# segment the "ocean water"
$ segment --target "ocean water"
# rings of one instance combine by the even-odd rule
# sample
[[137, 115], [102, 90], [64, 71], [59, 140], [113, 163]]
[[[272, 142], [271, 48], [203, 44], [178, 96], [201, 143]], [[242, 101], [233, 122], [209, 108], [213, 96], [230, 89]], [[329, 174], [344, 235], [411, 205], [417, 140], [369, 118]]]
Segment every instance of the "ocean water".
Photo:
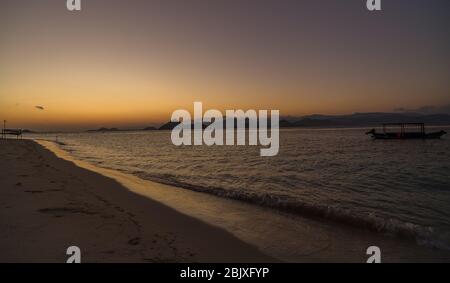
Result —
[[[87, 133], [58, 134], [58, 141], [65, 144], [60, 147], [75, 157], [102, 167], [118, 170], [145, 179], [227, 198], [237, 199], [264, 207], [268, 207], [294, 214], [326, 219], [378, 232], [413, 238], [419, 243], [441, 249], [450, 249], [450, 136], [439, 140], [374, 141], [364, 134], [367, 129], [287, 129], [280, 132], [280, 153], [274, 157], [260, 157], [258, 146], [189, 146], [175, 147], [170, 140], [170, 131]], [[33, 137], [51, 140], [56, 139], [54, 134]]]

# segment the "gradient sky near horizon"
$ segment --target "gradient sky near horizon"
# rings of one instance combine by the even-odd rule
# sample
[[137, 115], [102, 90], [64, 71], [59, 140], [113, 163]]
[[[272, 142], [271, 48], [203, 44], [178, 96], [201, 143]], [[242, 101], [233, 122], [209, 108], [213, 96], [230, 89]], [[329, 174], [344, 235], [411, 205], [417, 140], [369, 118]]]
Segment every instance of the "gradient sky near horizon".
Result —
[[280, 109], [281, 115], [338, 114], [357, 112], [390, 111], [396, 108], [416, 108], [426, 105], [444, 105], [450, 103], [450, 0], [382, 0], [383, 12], [368, 12], [364, 0], [178, 0], [82, 0], [83, 11], [67, 12], [65, 0], [1, 0], [0, 7], [0, 120], [7, 119], [11, 127], [41, 130], [94, 128], [99, 127], [140, 127], [168, 121], [172, 112], [177, 109], [192, 109], [194, 101], [202, 101], [206, 109]]

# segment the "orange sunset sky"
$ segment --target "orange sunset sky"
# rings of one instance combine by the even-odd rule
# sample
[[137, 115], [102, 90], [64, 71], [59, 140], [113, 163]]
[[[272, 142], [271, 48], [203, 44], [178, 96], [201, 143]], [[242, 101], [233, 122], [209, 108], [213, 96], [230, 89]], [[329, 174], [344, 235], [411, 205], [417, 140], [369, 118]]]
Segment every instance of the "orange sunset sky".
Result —
[[166, 122], [175, 109], [192, 109], [193, 101], [202, 101], [205, 108], [228, 109], [280, 109], [281, 115], [332, 114], [377, 111], [391, 111], [396, 107], [415, 108], [427, 105], [444, 105], [449, 103], [450, 75], [449, 1], [429, 1], [411, 0], [385, 1], [382, 12], [373, 13], [365, 10], [365, 1], [354, 0], [342, 1], [315, 0], [307, 1], [206, 1], [196, 0], [174, 1], [107, 0], [83, 1], [82, 12], [68, 12], [63, 0], [2, 0], [0, 4], [0, 120], [7, 119], [10, 126], [36, 130], [83, 129], [101, 127], [140, 127]]

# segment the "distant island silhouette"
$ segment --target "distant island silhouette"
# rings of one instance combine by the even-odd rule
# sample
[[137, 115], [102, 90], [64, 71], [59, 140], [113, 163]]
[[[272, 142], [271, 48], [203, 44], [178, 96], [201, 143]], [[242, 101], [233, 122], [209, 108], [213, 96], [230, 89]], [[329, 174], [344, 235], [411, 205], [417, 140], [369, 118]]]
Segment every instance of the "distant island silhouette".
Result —
[[[428, 125], [450, 125], [450, 114], [431, 114], [409, 113], [393, 113], [375, 112], [373, 113], [357, 113], [345, 115], [324, 115], [318, 114], [299, 117], [281, 117], [279, 124], [279, 128], [288, 128], [317, 127], [321, 128], [330, 127], [368, 127], [377, 126], [381, 124], [394, 122], [399, 123], [425, 123]], [[167, 122], [158, 129], [161, 130], [170, 130], [180, 123], [171, 122]], [[248, 119], [246, 122], [246, 127], [248, 127]]]
[[[408, 112], [373, 112], [369, 113], [356, 113], [344, 115], [327, 115], [317, 114], [297, 117], [285, 116], [280, 117], [279, 128], [331, 128], [354, 127], [375, 127], [385, 123], [424, 123], [430, 126], [434, 126], [450, 125], [450, 114], [427, 114]], [[170, 121], [160, 126], [150, 126], [142, 128], [126, 129], [102, 127], [97, 129], [91, 129], [84, 132], [92, 133], [120, 132], [135, 131], [148, 131], [171, 130], [180, 123], [176, 122], [170, 122]], [[60, 131], [42, 132], [26, 129], [22, 133], [57, 133]], [[248, 128], [250, 122], [246, 119], [246, 127]], [[203, 124], [203, 128], [207, 127], [207, 124]], [[270, 128], [270, 119], [267, 124]], [[223, 122], [225, 127], [226, 121]]]
[[87, 130], [87, 132], [108, 132], [121, 131], [117, 128], [105, 128], [104, 127], [94, 130]]
[[280, 127], [356, 127], [375, 126], [380, 124], [393, 122], [398, 123], [425, 123], [428, 125], [450, 125], [450, 114], [431, 114], [409, 113], [393, 113], [375, 112], [373, 113], [356, 113], [348, 115], [311, 115], [302, 117], [298, 119], [293, 118], [280, 121]]
[[151, 131], [158, 130], [158, 128], [154, 127], [148, 127], [141, 129], [127, 129], [111, 128], [107, 128], [103, 127], [98, 129], [87, 130], [86, 132], [110, 132], [127, 131]]

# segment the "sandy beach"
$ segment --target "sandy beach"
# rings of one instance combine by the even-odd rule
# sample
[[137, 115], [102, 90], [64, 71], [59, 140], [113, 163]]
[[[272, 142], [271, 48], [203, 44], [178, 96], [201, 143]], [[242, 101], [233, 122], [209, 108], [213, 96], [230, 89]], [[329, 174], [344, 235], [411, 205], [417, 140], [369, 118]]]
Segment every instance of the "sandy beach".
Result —
[[70, 246], [80, 246], [83, 262], [269, 262], [274, 260], [227, 232], [180, 213], [160, 203], [131, 192], [112, 179], [79, 167], [68, 161], [59, 158], [39, 144], [30, 140], [0, 140], [0, 262], [65, 262], [67, 258], [66, 249]]

